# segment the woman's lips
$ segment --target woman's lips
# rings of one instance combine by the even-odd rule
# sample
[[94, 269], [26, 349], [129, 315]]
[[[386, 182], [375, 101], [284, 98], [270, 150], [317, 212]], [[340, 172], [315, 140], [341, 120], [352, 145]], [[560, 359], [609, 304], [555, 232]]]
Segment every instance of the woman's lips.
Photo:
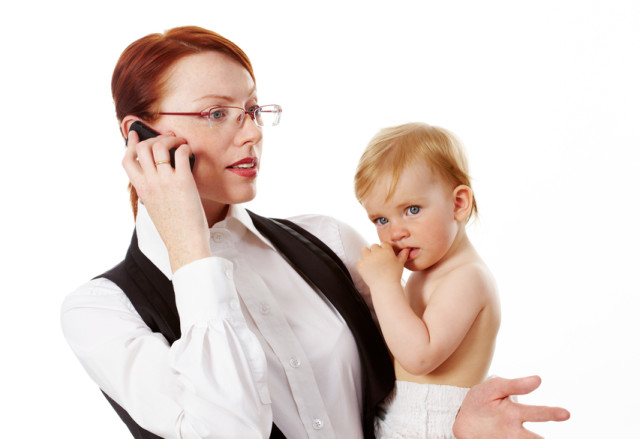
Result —
[[258, 162], [257, 158], [253, 157], [248, 157], [234, 163], [226, 168], [227, 169], [235, 174], [240, 176], [249, 178], [257, 176], [258, 170], [257, 166]]

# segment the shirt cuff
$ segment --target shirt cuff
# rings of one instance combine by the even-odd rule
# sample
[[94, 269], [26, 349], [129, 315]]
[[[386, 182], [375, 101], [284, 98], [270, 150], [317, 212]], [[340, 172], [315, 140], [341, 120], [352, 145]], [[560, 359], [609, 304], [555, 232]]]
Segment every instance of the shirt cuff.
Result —
[[176, 304], [180, 318], [180, 324], [183, 335], [193, 326], [206, 326], [213, 322], [218, 322], [231, 317], [231, 312], [239, 309], [239, 302], [233, 278], [233, 263], [226, 259], [218, 257], [208, 257], [185, 265], [175, 272], [172, 280], [175, 292]]

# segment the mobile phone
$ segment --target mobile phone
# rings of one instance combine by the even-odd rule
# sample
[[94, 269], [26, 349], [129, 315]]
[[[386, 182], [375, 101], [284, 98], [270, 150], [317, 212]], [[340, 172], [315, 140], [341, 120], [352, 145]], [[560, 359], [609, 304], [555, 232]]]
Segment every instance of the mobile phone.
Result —
[[[136, 121], [131, 124], [130, 129], [137, 132], [139, 137], [140, 141], [155, 137], [161, 134], [150, 127], [140, 121]], [[175, 151], [178, 149], [174, 147], [169, 150], [170, 158], [170, 163], [173, 168], [175, 168]], [[190, 166], [192, 171], [195, 163], [195, 157], [192, 153], [189, 158]]]

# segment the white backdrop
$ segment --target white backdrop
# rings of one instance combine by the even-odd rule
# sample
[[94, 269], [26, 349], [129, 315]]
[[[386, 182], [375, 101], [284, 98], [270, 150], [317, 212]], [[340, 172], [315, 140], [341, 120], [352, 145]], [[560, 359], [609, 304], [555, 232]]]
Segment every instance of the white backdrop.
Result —
[[63, 339], [59, 324], [59, 305], [67, 293], [122, 259], [132, 230], [124, 172], [119, 164], [124, 151], [110, 97], [110, 74], [121, 51], [134, 39], [179, 25], [194, 24], [213, 29], [239, 44], [253, 60], [262, 103], [279, 103], [285, 108], [281, 126], [266, 133], [258, 197], [249, 207], [272, 217], [314, 213], [333, 215], [357, 227], [372, 242], [376, 234], [352, 193], [352, 177], [359, 156], [370, 137], [383, 126], [419, 120], [453, 130], [467, 146], [481, 218], [470, 229], [471, 238], [495, 274], [501, 289], [503, 321], [492, 372], [506, 377], [540, 374], [544, 384], [524, 402], [563, 405], [573, 412], [567, 423], [536, 425], [531, 428], [548, 438], [636, 437], [639, 353], [638, 344], [639, 265], [638, 198], [640, 94], [640, 3], [634, 0], [431, 2], [268, 1], [146, 2], [112, 0], [103, 2], [23, 2], [3, 11], [1, 33], [2, 207], [3, 346], [0, 370], [3, 381], [2, 437], [126, 438], [127, 431], [80, 366]]

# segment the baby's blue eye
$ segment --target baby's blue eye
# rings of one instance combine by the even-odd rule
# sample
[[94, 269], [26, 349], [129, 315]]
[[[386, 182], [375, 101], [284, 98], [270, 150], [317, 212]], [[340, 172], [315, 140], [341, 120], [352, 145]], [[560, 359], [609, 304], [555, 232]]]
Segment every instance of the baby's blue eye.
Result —
[[411, 206], [407, 209], [407, 213], [410, 215], [415, 215], [419, 213], [421, 209], [417, 206]]
[[374, 223], [381, 226], [386, 224], [390, 221], [387, 218], [381, 217], [374, 220]]

